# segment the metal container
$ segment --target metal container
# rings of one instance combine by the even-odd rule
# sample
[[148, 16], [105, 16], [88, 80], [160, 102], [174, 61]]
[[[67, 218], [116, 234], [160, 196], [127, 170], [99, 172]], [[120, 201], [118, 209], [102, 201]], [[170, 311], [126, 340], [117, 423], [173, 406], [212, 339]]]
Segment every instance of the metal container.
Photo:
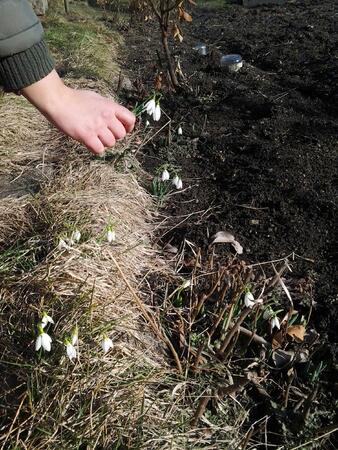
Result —
[[203, 43], [198, 43], [194, 48], [193, 46], [193, 50], [197, 53], [202, 56], [206, 56], [208, 53], [207, 45]]
[[231, 72], [236, 72], [242, 68], [243, 64], [242, 58], [241, 55], [237, 54], [229, 54], [225, 55], [222, 55], [220, 59], [220, 66], [230, 71]]

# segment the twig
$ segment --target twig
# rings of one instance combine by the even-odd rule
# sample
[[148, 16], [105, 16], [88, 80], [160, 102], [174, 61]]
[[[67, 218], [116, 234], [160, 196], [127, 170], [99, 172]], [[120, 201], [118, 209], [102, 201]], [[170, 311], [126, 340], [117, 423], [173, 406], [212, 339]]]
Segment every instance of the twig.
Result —
[[12, 422], [9, 430], [7, 434], [4, 442], [1, 448], [1, 450], [5, 449], [5, 445], [9, 437], [12, 432], [14, 425], [18, 417], [24, 402], [27, 396], [27, 392], [25, 392], [21, 401], [18, 408], [14, 418]]
[[249, 315], [252, 310], [251, 308], [246, 308], [242, 313], [238, 319], [236, 323], [228, 333], [218, 353], [222, 356], [230, 343], [232, 339], [247, 316]]
[[314, 442], [324, 438], [324, 437], [328, 436], [333, 433], [337, 431], [338, 431], [338, 426], [336, 425], [335, 424], [334, 428], [325, 433], [310, 440], [296, 447], [294, 447], [291, 449], [289, 450], [294, 450], [303, 449], [308, 445], [313, 443]]
[[304, 409], [302, 414], [303, 418], [303, 420], [305, 423], [308, 419], [310, 413], [310, 409], [312, 404], [316, 397], [318, 393], [318, 385], [316, 385], [315, 389], [310, 393], [304, 403]]
[[240, 325], [239, 330], [240, 332], [245, 335], [249, 337], [250, 337], [250, 339], [263, 346], [267, 348], [271, 348], [271, 344], [262, 337], [251, 331], [241, 326]]
[[289, 399], [290, 388], [291, 388], [293, 381], [295, 377], [295, 373], [293, 372], [289, 378], [289, 381], [286, 389], [284, 403], [284, 407], [287, 408]]
[[275, 263], [280, 262], [282, 262], [291, 257], [294, 259], [294, 257], [313, 263], [316, 261], [314, 260], [309, 258], [303, 257], [293, 252], [288, 255], [284, 257], [279, 259], [261, 262], [252, 264], [247, 266], [248, 268]]
[[199, 420], [203, 415], [211, 397], [211, 393], [208, 389], [205, 394], [205, 395], [202, 396], [198, 405], [197, 409], [191, 422], [192, 427], [196, 427], [197, 424]]
[[244, 438], [244, 441], [242, 445], [241, 446], [241, 450], [245, 450], [251, 438], [254, 431], [254, 427], [252, 425]]
[[241, 204], [235, 204], [234, 206], [242, 207], [243, 208], [253, 210], [269, 210], [269, 207], [255, 207], [247, 205]]

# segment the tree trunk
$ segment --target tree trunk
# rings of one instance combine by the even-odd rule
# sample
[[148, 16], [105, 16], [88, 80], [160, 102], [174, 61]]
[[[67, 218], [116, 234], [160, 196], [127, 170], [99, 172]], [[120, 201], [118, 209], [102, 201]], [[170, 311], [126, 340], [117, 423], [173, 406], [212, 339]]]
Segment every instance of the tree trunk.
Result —
[[164, 50], [168, 65], [169, 72], [172, 84], [175, 89], [179, 87], [179, 83], [177, 78], [175, 69], [173, 63], [172, 58], [169, 47], [168, 38], [168, 34], [166, 30], [163, 25], [161, 25], [162, 37], [162, 42]]

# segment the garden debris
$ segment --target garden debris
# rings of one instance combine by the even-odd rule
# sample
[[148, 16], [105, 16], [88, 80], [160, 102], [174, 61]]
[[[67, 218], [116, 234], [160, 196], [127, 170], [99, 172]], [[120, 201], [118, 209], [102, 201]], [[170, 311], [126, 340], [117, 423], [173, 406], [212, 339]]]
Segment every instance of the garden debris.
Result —
[[235, 238], [232, 234], [226, 231], [219, 231], [213, 236], [211, 245], [218, 243], [231, 243], [238, 254], [242, 254], [243, 252], [243, 248], [241, 245]]

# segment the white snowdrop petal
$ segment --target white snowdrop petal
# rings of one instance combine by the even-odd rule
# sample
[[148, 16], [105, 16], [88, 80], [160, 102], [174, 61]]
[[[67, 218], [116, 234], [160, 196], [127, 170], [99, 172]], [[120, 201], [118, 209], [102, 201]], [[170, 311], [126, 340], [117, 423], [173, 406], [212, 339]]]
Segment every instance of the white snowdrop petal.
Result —
[[145, 107], [148, 115], [153, 115], [156, 109], [156, 103], [154, 99], [150, 99], [146, 104]]
[[81, 232], [78, 230], [76, 230], [72, 232], [71, 240], [76, 243], [78, 243], [80, 241], [81, 237]]
[[156, 107], [153, 113], [153, 120], [155, 121], [159, 121], [161, 117], [161, 109], [159, 105], [156, 105]]
[[173, 185], [175, 185], [176, 188], [177, 186], [177, 184], [179, 180], [179, 177], [176, 175], [175, 175], [172, 181]]
[[41, 348], [42, 342], [42, 340], [41, 335], [39, 335], [36, 340], [35, 346], [35, 350], [37, 351]]
[[116, 240], [116, 234], [114, 230], [108, 230], [107, 233], [106, 237], [108, 242], [110, 243]]
[[254, 306], [255, 302], [255, 300], [253, 294], [250, 292], [246, 292], [244, 300], [245, 306], [250, 308]]
[[58, 246], [58, 250], [62, 251], [63, 250], [68, 250], [69, 248], [69, 247], [65, 241], [66, 240], [60, 239], [59, 242]]
[[170, 175], [168, 171], [168, 170], [165, 169], [162, 173], [161, 178], [162, 181], [168, 181], [170, 179]]
[[46, 328], [44, 327], [49, 323], [54, 324], [54, 321], [51, 316], [50, 316], [46, 314], [44, 314], [41, 320], [42, 328]]
[[67, 355], [69, 358], [71, 360], [76, 358], [77, 354], [75, 347], [71, 344], [67, 344], [66, 349]]
[[102, 345], [103, 352], [106, 354], [110, 349], [111, 348], [113, 347], [113, 343], [111, 339], [109, 338], [105, 338], [102, 342], [101, 347]]
[[183, 133], [182, 127], [179, 127], [177, 131], [178, 135], [182, 135]]
[[43, 349], [49, 352], [51, 349], [51, 344], [52, 340], [48, 334], [44, 333], [42, 333], [41, 336], [41, 342]]
[[183, 183], [181, 179], [179, 179], [176, 185], [176, 187], [179, 191], [180, 190], [183, 188]]
[[275, 328], [280, 329], [280, 324], [279, 320], [277, 316], [274, 316], [271, 321], [271, 326], [273, 330]]
[[73, 334], [71, 340], [72, 338], [72, 344], [73, 346], [77, 344], [78, 338], [78, 334]]

